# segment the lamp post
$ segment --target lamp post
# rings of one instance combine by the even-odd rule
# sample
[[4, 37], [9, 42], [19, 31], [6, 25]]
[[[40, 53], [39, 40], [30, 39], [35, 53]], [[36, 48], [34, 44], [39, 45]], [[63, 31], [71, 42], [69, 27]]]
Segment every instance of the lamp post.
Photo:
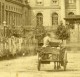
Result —
[[4, 37], [6, 37], [6, 21], [3, 22], [4, 30]]
[[3, 22], [4, 30], [4, 39], [3, 48], [5, 52], [5, 44], [6, 32], [6, 21]]

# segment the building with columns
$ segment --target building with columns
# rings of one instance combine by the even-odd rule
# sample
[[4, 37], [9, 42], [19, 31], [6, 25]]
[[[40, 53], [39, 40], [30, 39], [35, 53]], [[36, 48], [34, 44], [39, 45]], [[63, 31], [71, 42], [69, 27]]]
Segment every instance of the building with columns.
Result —
[[[0, 25], [3, 25], [3, 21], [6, 21], [6, 24], [9, 26], [13, 26], [13, 25], [17, 27], [18, 26], [35, 26], [33, 27], [41, 25], [46, 27], [48, 29], [56, 29], [57, 27], [60, 23], [62, 21], [65, 26], [66, 22], [65, 22], [64, 18], [74, 15], [80, 15], [80, 0], [0, 0]], [[73, 30], [72, 28], [70, 33], [71, 35], [71, 41], [72, 41], [76, 40], [77, 42], [76, 36], [77, 38], [78, 36], [78, 40], [80, 35], [79, 34], [80, 31], [79, 30], [78, 32], [79, 28], [78, 26], [75, 26]], [[75, 25], [77, 25], [76, 23]], [[74, 38], [75, 36], [75, 40]], [[26, 28], [27, 30], [27, 27]]]
[[[72, 15], [80, 15], [80, 0], [28, 0], [28, 2], [31, 8], [30, 10], [31, 14], [31, 18], [30, 16], [31, 20], [31, 23], [30, 21], [31, 25], [37, 25], [35, 26], [42, 25], [46, 27], [46, 28], [50, 28], [53, 29], [58, 28], [56, 27], [60, 24], [61, 20], [65, 26], [66, 24], [66, 23], [64, 19], [64, 18], [68, 17]], [[76, 37], [75, 35], [80, 35], [79, 34], [79, 32], [78, 34], [79, 30], [77, 33], [77, 29], [78, 30], [76, 27], [78, 26], [76, 26], [75, 29], [71, 30], [72, 31], [74, 32], [71, 32], [71, 41], [72, 41], [76, 40], [77, 42]], [[75, 36], [75, 40], [74, 37], [74, 35]]]
[[6, 21], [6, 24], [9, 26], [13, 26], [13, 25], [17, 27], [18, 26], [20, 26], [25, 25], [23, 26], [27, 25], [28, 25], [28, 14], [29, 16], [28, 9], [29, 7], [27, 3], [27, 0], [0, 0], [0, 25], [3, 25], [3, 21]]

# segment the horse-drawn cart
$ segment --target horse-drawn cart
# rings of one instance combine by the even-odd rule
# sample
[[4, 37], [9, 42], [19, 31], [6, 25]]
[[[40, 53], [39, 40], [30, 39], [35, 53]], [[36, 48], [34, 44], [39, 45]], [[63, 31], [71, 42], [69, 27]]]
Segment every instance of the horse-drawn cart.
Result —
[[38, 51], [38, 69], [40, 72], [41, 64], [50, 64], [50, 62], [54, 62], [54, 69], [57, 70], [61, 68], [62, 65], [64, 68], [64, 70], [66, 70], [67, 60], [67, 54], [65, 50], [65, 47], [61, 46], [60, 43], [50, 43], [52, 44], [48, 47], [45, 47], [39, 46]]

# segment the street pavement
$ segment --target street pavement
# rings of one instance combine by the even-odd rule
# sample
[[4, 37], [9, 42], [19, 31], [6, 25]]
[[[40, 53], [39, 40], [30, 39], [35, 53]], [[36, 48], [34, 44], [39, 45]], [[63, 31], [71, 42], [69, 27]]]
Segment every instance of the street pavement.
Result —
[[61, 67], [61, 70], [57, 71], [54, 70], [54, 64], [53, 63], [44, 65], [41, 66], [41, 71], [38, 71], [37, 68], [37, 62], [38, 64], [37, 60], [37, 56], [33, 56], [21, 57], [16, 59], [8, 60], [0, 61], [0, 77], [80, 77], [80, 52], [75, 53], [71, 52], [68, 52], [68, 56], [67, 54], [68, 58], [67, 70], [65, 71], [63, 71], [63, 67]]

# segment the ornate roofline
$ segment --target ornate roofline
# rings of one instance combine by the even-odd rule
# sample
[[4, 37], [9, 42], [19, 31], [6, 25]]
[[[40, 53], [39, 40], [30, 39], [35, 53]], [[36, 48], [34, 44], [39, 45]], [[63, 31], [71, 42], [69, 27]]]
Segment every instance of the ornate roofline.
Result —
[[21, 2], [14, 0], [4, 0], [8, 2], [9, 2], [22, 6], [28, 6], [27, 2], [26, 4], [23, 4], [23, 2]]

